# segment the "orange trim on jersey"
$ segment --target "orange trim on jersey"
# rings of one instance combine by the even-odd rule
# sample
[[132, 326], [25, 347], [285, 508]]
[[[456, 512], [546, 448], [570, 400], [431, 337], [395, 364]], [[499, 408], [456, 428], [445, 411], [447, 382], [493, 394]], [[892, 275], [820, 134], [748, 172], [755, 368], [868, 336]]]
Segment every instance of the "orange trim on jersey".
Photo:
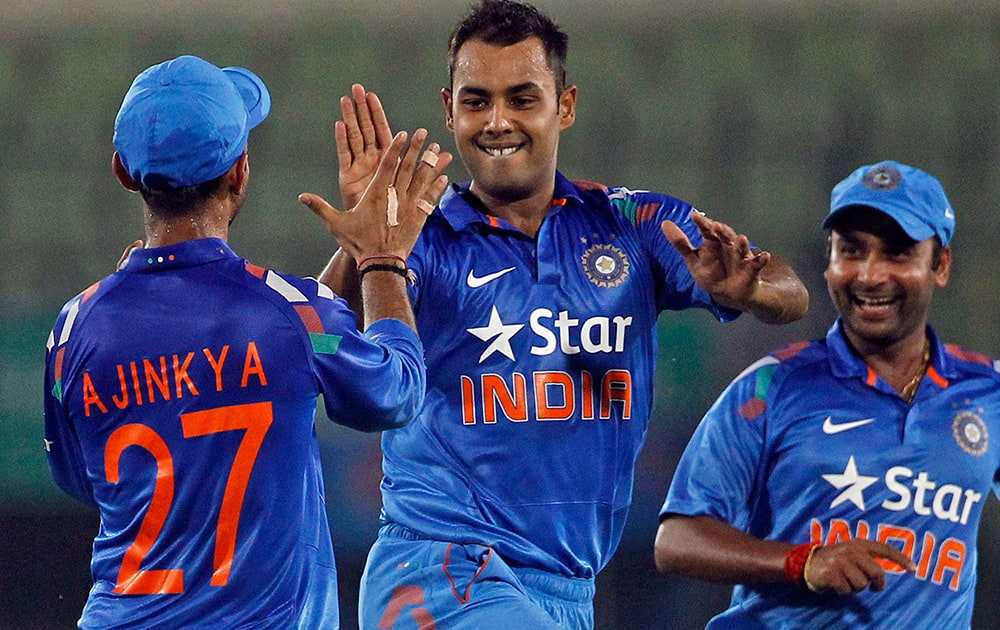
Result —
[[640, 205], [636, 209], [635, 215], [636, 217], [636, 223], [642, 223], [652, 219], [655, 217], [655, 213], [661, 208], [662, 204], [658, 202]]
[[81, 305], [85, 303], [92, 296], [96, 293], [100, 285], [100, 280], [90, 286], [83, 292], [81, 300]]
[[600, 190], [605, 192], [609, 189], [605, 185], [595, 182], [584, 180], [573, 180], [572, 183], [582, 190]]
[[739, 414], [748, 420], [753, 420], [762, 414], [767, 408], [766, 402], [756, 397], [751, 399], [741, 406], [738, 412]]
[[59, 381], [62, 377], [63, 366], [64, 360], [64, 356], [66, 349], [65, 345], [64, 347], [59, 348], [56, 354], [55, 360], [54, 371], [54, 380]]
[[986, 355], [976, 352], [964, 349], [954, 344], [945, 344], [945, 348], [948, 353], [962, 360], [972, 362], [983, 364], [991, 367], [994, 363]]
[[490, 226], [495, 228], [499, 226], [499, 222], [497, 218], [491, 215], [486, 214], [485, 216]]
[[949, 385], [949, 381], [940, 375], [936, 370], [933, 365], [929, 365], [927, 371], [927, 376], [937, 385], [942, 388], [947, 388]]
[[551, 207], [558, 207], [565, 206], [568, 201], [564, 198], [554, 198], [551, 202]]
[[867, 372], [866, 384], [870, 386], [875, 386], [877, 381], [878, 377], [876, 373], [870, 366], [866, 366]]
[[246, 263], [245, 267], [247, 271], [258, 278], [263, 279], [266, 272], [266, 269], [250, 263]]
[[796, 355], [811, 344], [810, 342], [804, 341], [790, 344], [772, 353], [772, 355], [780, 360], [786, 360]]
[[323, 324], [314, 307], [310, 305], [294, 305], [294, 308], [302, 320], [306, 328], [309, 333], [326, 333]]

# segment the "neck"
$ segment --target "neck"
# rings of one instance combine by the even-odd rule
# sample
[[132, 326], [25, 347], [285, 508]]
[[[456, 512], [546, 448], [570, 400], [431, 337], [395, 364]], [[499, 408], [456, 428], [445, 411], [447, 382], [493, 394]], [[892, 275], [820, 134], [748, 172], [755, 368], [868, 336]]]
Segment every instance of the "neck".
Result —
[[922, 379], [928, 368], [930, 356], [930, 345], [924, 327], [920, 327], [920, 335], [915, 334], [886, 346], [876, 346], [849, 338], [853, 347], [872, 370], [902, 396], [911, 402]]
[[164, 218], [153, 213], [147, 208], [144, 214], [144, 225], [146, 237], [145, 248], [162, 247], [186, 241], [208, 238], [219, 238], [223, 240], [228, 240], [228, 231], [230, 222], [229, 215], [220, 207], [178, 217]]
[[502, 219], [509, 223], [530, 237], [535, 238], [544, 220], [551, 208], [554, 191], [554, 179], [551, 185], [533, 193], [529, 196], [517, 199], [509, 199], [490, 195], [477, 188], [475, 181], [469, 189], [484, 207], [487, 213]]

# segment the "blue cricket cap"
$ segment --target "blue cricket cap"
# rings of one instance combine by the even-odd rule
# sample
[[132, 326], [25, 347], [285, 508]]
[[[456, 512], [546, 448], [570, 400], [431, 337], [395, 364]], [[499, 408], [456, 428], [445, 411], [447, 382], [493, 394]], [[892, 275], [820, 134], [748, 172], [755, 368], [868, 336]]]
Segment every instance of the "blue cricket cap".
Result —
[[116, 118], [113, 143], [126, 170], [136, 182], [152, 189], [177, 188], [199, 184], [219, 177], [233, 166], [245, 150], [250, 131], [269, 115], [271, 103], [270, 94], [261, 79], [247, 69], [235, 67], [220, 68], [196, 56], [182, 56], [150, 67], [137, 76], [125, 96]]
[[823, 224], [823, 228], [829, 228], [835, 217], [843, 209], [855, 206], [871, 207], [888, 215], [915, 241], [921, 241], [936, 235], [945, 246], [949, 243], [955, 228], [955, 215], [942, 186], [936, 178], [916, 168], [893, 161], [884, 161], [876, 164], [863, 166], [857, 169], [835, 186], [832, 192], [830, 212]]

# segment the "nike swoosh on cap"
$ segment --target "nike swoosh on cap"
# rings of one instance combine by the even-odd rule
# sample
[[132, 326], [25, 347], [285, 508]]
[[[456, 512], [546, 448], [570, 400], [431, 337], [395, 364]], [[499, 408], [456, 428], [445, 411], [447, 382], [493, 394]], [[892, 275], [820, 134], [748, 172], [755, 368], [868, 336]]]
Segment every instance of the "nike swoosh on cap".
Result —
[[479, 277], [475, 276], [474, 270], [470, 270], [466, 280], [467, 284], [470, 288], [478, 288], [498, 278], [515, 269], [515, 267], [510, 267]]
[[838, 423], [834, 423], [831, 416], [827, 416], [822, 426], [823, 432], [831, 435], [846, 431], [863, 426], [875, 421], [877, 418], [870, 418]]

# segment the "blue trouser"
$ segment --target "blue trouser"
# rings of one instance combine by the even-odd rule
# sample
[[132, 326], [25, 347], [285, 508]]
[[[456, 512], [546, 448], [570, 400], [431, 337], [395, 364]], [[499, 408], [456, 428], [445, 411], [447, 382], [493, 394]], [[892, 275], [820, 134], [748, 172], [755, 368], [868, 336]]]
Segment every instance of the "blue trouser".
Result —
[[397, 630], [487, 630], [491, 628], [506, 630], [535, 630], [558, 629], [589, 630], [593, 628], [593, 600], [595, 589], [593, 580], [573, 578], [529, 568], [511, 567], [488, 545], [425, 540], [397, 525], [385, 525], [370, 552], [361, 584], [358, 621], [362, 630], [393, 628]]

